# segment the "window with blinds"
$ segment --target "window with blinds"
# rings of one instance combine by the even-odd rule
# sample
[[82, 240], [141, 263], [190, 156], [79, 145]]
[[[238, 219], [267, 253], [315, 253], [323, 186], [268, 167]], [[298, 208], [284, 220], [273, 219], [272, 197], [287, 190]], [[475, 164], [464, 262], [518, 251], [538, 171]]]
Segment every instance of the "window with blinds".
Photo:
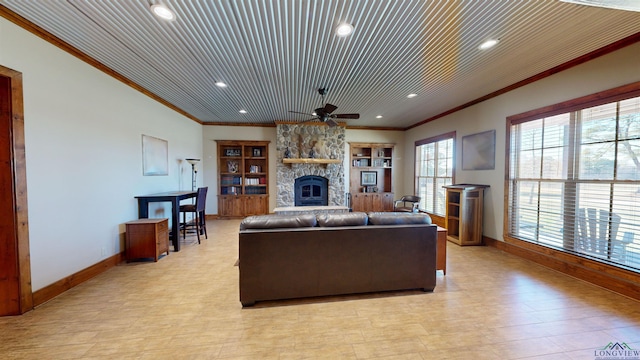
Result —
[[445, 217], [445, 190], [443, 186], [452, 184], [454, 175], [454, 146], [455, 132], [445, 134], [415, 142], [415, 157], [416, 161], [415, 168], [415, 194], [421, 198], [419, 208], [427, 212]]
[[507, 221], [507, 236], [567, 251], [593, 259], [640, 271], [640, 97], [635, 97], [615, 100], [593, 106], [593, 98], [584, 108], [571, 101], [571, 110], [566, 112], [555, 110], [542, 116], [509, 119], [510, 146]]

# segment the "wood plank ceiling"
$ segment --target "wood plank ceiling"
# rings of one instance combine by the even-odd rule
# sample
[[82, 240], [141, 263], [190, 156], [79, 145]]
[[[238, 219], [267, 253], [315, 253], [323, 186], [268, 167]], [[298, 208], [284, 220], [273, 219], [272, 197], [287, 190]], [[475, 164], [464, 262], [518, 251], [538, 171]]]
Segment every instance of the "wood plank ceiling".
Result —
[[[224, 1], [162, 0], [178, 16], [174, 22], [162, 21], [150, 13], [150, 5], [160, 1], [118, 0], [89, 1], [83, 0], [0, 0], [0, 5], [38, 26], [203, 123], [242, 124], [272, 124], [277, 120], [306, 120], [309, 116], [290, 113], [289, 110], [309, 113], [323, 104], [317, 88], [327, 87], [325, 101], [339, 106], [335, 113], [361, 113], [360, 120], [346, 120], [349, 126], [405, 128], [640, 32], [640, 12], [606, 9], [566, 3], [554, 0], [516, 1], [494, 0], [479, 1], [369, 0], [350, 1], [344, 0], [246, 0]], [[349, 37], [337, 37], [333, 31], [342, 22], [352, 23], [355, 32]], [[500, 39], [499, 45], [481, 52], [477, 47], [486, 39]], [[215, 87], [217, 80], [226, 83], [226, 88]], [[407, 99], [409, 93], [418, 95]]]

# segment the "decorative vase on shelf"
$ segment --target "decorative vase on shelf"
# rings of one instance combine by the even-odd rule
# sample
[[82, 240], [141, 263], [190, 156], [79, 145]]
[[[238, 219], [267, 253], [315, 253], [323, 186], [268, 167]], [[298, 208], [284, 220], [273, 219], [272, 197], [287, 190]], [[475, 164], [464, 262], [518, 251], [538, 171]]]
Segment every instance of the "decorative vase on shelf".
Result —
[[291, 154], [289, 148], [287, 147], [284, 152], [284, 158], [290, 158], [291, 156]]

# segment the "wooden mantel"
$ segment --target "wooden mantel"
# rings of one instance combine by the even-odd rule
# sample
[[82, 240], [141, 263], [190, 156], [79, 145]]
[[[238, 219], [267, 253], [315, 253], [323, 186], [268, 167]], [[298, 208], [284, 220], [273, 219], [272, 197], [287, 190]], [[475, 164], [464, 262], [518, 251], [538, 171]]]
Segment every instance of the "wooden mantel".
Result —
[[340, 163], [343, 161], [339, 159], [330, 159], [308, 158], [285, 158], [282, 160], [284, 164], [298, 164], [302, 163], [307, 164], [335, 164]]

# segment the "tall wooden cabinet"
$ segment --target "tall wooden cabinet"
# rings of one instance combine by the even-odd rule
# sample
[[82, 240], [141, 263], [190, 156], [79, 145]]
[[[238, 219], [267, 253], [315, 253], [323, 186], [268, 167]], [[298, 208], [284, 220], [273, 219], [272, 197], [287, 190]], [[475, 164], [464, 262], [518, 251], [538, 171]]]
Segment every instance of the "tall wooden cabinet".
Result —
[[393, 160], [394, 144], [378, 143], [362, 143], [352, 142], [350, 145], [350, 184], [349, 189], [351, 202], [350, 205], [353, 211], [392, 211], [394, 199], [393, 186]]
[[269, 190], [268, 177], [269, 173], [268, 164], [268, 147], [269, 141], [251, 141], [217, 140], [218, 164], [218, 215], [223, 218], [237, 218], [252, 215], [268, 214], [268, 202]]
[[446, 189], [446, 217], [447, 239], [459, 245], [482, 245], [483, 204], [483, 199], [484, 189], [489, 187], [488, 185], [466, 184], [456, 184], [443, 187]]

